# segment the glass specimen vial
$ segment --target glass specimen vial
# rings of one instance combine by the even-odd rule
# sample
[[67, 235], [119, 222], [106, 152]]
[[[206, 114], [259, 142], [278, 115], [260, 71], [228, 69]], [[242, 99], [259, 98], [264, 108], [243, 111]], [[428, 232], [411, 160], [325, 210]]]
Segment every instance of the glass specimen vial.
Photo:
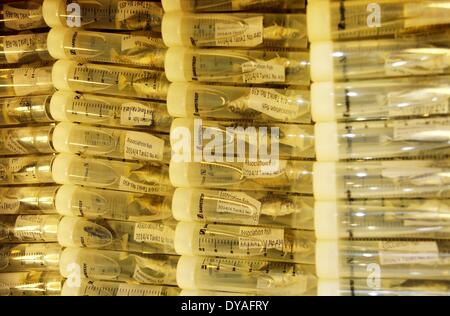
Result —
[[0, 294], [3, 296], [58, 296], [61, 294], [61, 290], [63, 279], [58, 272], [32, 271], [27, 272], [0, 273]]
[[59, 257], [62, 247], [57, 243], [37, 243], [33, 244], [0, 244], [0, 272], [3, 273], [8, 272], [33, 271], [57, 271], [59, 266]]
[[26, 67], [24, 68], [16, 68], [0, 69], [0, 97], [9, 97], [18, 96], [35, 95], [52, 94], [54, 91], [51, 75], [52, 67], [33, 67], [35, 68]]
[[42, 0], [28, 0], [26, 1], [10, 1], [7, 3], [0, 4], [0, 29], [8, 31], [18, 31], [34, 29], [43, 28], [47, 27], [43, 17], [42, 6]]
[[27, 156], [3, 158], [0, 158], [0, 184], [2, 185], [21, 184], [19, 185], [27, 184], [54, 183], [54, 181], [51, 172], [51, 167], [54, 156], [50, 155], [39, 156], [27, 155]]
[[202, 1], [194, 0], [162, 0], [162, 5], [165, 12], [181, 11], [194, 12], [206, 12], [229, 11], [265, 10], [275, 11], [278, 10], [290, 10], [303, 9], [305, 6], [305, 0], [200, 0]]
[[21, 186], [19, 187], [0, 187], [0, 214], [51, 214], [56, 213], [55, 204], [55, 196], [60, 186]]
[[61, 216], [57, 215], [21, 215], [17, 216], [11, 215], [2, 215], [0, 225], [0, 243], [9, 243], [13, 242], [16, 243], [39, 242], [57, 242], [57, 237], [58, 223], [59, 223]]
[[55, 153], [52, 142], [54, 126], [43, 126], [41, 127], [24, 127], [4, 128], [0, 129], [0, 155], [13, 155], [47, 153]]
[[48, 61], [52, 59], [47, 50], [47, 33], [32, 33], [30, 34], [24, 34], [14, 35], [0, 36], [0, 64], [14, 64], [19, 63], [23, 64], [41, 61]]
[[37, 96], [29, 96], [5, 98], [0, 99], [0, 125], [15, 125], [35, 123], [50, 123], [54, 121], [49, 112], [50, 100], [53, 95], [41, 95]]

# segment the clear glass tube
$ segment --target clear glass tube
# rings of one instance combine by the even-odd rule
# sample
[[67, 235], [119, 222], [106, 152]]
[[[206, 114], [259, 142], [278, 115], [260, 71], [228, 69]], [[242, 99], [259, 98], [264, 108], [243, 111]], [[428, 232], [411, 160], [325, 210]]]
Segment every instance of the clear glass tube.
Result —
[[318, 277], [327, 279], [352, 278], [366, 278], [374, 276], [380, 279], [399, 278], [426, 280], [450, 280], [449, 272], [450, 259], [449, 240], [429, 241], [390, 241], [340, 240], [338, 241], [316, 241], [316, 268]]
[[339, 124], [330, 122], [316, 124], [315, 129], [317, 161], [334, 161], [352, 159], [363, 159], [409, 157], [421, 158], [438, 157], [446, 157], [450, 152], [450, 119], [445, 117], [436, 117], [436, 118], [383, 121], [361, 122], [343, 123]]
[[61, 253], [60, 266], [60, 271], [63, 276], [69, 278], [74, 285], [79, 281], [84, 279], [114, 281], [120, 281], [147, 284], [155, 284], [176, 285], [176, 270], [179, 257], [175, 256], [161, 255], [139, 255], [123, 252], [89, 249], [67, 248]]
[[308, 3], [308, 34], [311, 42], [322, 40], [342, 40], [368, 38], [391, 36], [409, 32], [412, 30], [416, 31], [425, 30], [449, 23], [449, 0], [428, 1], [418, 0], [380, 0], [374, 3], [370, 0], [356, 1], [343, 1], [317, 0]]
[[176, 162], [172, 160], [170, 166], [170, 177], [172, 185], [176, 187], [211, 188], [232, 189], [248, 191], [279, 191], [295, 193], [312, 194], [312, 171], [313, 163], [302, 161], [288, 161], [284, 160], [267, 163], [262, 162], [234, 163], [192, 162]]
[[25, 186], [23, 187], [0, 187], [0, 214], [51, 214], [56, 213], [55, 204], [55, 196], [60, 186]]
[[47, 24], [51, 27], [56, 27], [60, 26], [69, 27], [81, 27], [85, 29], [147, 30], [156, 32], [160, 31], [161, 20], [163, 15], [163, 11], [160, 3], [148, 1], [137, 1], [103, 0], [89, 1], [75, 0], [71, 1], [72, 6], [67, 6], [66, 0], [47, 0], [44, 4], [44, 17]]
[[189, 83], [177, 82], [170, 84], [167, 97], [167, 107], [170, 114], [175, 117], [190, 117], [197, 116], [207, 119], [248, 119], [260, 121], [277, 121], [293, 123], [311, 123], [311, 107], [309, 91], [296, 88], [275, 89], [267, 88], [256, 88], [209, 85], [202, 85], [194, 83]]
[[215, 223], [222, 223], [246, 225], [260, 225], [266, 227], [283, 227], [308, 230], [314, 230], [314, 201], [312, 197], [293, 195], [288, 195], [285, 193], [273, 193], [250, 191], [252, 192], [245, 192], [218, 190], [203, 190], [187, 188], [177, 188], [174, 193], [172, 201], [172, 210], [174, 218], [180, 221], [191, 221]]
[[[314, 138], [314, 127], [310, 125], [304, 125], [269, 123], [194, 120], [190, 118], [177, 118], [172, 122], [171, 135], [172, 157], [185, 155], [187, 151], [192, 151], [193, 156], [201, 152], [205, 160], [212, 159], [224, 161], [229, 158], [237, 157], [242, 161], [250, 158], [261, 159], [274, 158], [287, 159], [315, 159]], [[190, 148], [186, 148], [186, 138], [190, 138]], [[190, 132], [191, 137], [186, 136], [186, 131]]]
[[87, 94], [81, 94], [65, 91], [56, 91], [51, 99], [50, 106], [50, 115], [58, 121], [64, 121], [86, 123], [96, 125], [102, 125], [116, 127], [124, 127], [136, 129], [143, 129], [161, 132], [169, 132], [172, 121], [172, 119], [167, 110], [166, 103], [153, 102], [133, 99], [127, 99]]
[[189, 82], [196, 81], [203, 82], [259, 84], [277, 84], [310, 85], [310, 72], [309, 53], [303, 52], [267, 51], [257, 50], [193, 49], [178, 47], [173, 47], [168, 49], [165, 60], [165, 70], [168, 79], [173, 82]]
[[424, 75], [438, 75], [450, 72], [450, 33], [448, 30], [425, 35], [411, 36], [403, 38], [362, 41], [342, 42], [319, 42], [311, 44], [311, 77], [314, 82], [367, 79]]
[[64, 153], [80, 154], [84, 156], [94, 156], [132, 160], [149, 161], [170, 161], [171, 151], [169, 139], [168, 135], [158, 134], [154, 135], [141, 131], [137, 131], [117, 129], [112, 129], [104, 127], [97, 127], [89, 125], [83, 125], [67, 122], [60, 122], [54, 129], [52, 137], [52, 144], [56, 151]]
[[60, 296], [63, 279], [58, 272], [48, 272], [33, 271], [29, 272], [0, 273], [0, 296]]
[[319, 295], [324, 296], [409, 296], [450, 296], [450, 282], [446, 280], [417, 280], [405, 278], [382, 279], [372, 280], [372, 278], [368, 279], [347, 278], [349, 279], [331, 280], [319, 280], [318, 289]]
[[86, 31], [78, 29], [58, 28], [53, 28], [50, 32], [48, 38], [48, 46], [49, 52], [55, 59], [70, 59], [85, 62], [98, 62], [122, 64], [138, 66], [143, 66], [151, 68], [163, 69], [166, 47], [161, 38], [142, 33], [123, 34]]
[[175, 231], [175, 248], [178, 254], [190, 256], [214, 256], [236, 258], [250, 258], [254, 259], [313, 264], [315, 258], [314, 254], [315, 248], [315, 236], [313, 232], [279, 228], [207, 224], [188, 222], [179, 222]]
[[0, 99], [0, 125], [14, 125], [34, 123], [49, 123], [54, 121], [48, 110], [50, 105], [51, 95], [44, 95], [40, 96], [31, 96], [7, 98]]
[[22, 63], [20, 64], [42, 61], [48, 61], [52, 59], [47, 50], [47, 33], [33, 33], [31, 34], [24, 34], [16, 35], [0, 36], [0, 64], [11, 64]]
[[87, 280], [82, 280], [78, 287], [69, 283], [71, 282], [65, 282], [61, 291], [61, 296], [154, 296], [158, 297], [171, 296], [178, 296], [180, 292], [180, 288], [174, 287], [153, 285], [135, 284], [118, 282], [100, 281], [85, 279]]
[[306, 14], [277, 14], [239, 13], [199, 14], [178, 13], [165, 13], [162, 23], [162, 36], [167, 47], [187, 46], [196, 47], [243, 47], [247, 48], [264, 47], [303, 48], [307, 47]]
[[40, 127], [28, 127], [6, 128], [0, 128], [0, 155], [36, 154], [41, 153], [54, 153], [55, 151], [52, 145], [52, 139], [54, 126], [44, 126]]
[[34, 95], [51, 94], [54, 90], [51, 74], [52, 68], [50, 67], [39, 67], [35, 68], [16, 68], [0, 69], [0, 97], [24, 96], [29, 95]]
[[316, 291], [316, 279], [313, 266], [289, 263], [235, 259], [228, 259], [201, 257], [192, 257], [182, 256], [178, 264], [177, 271], [177, 280], [179, 285], [182, 289], [217, 290], [231, 292], [239, 292], [260, 295], [275, 295], [300, 296], [315, 295]]
[[450, 171], [449, 160], [416, 160], [337, 163], [316, 163], [313, 170], [314, 178], [314, 195], [317, 200], [384, 198], [417, 198], [421, 197], [434, 198], [444, 198], [449, 196]]
[[174, 245], [175, 224], [173, 221], [155, 222], [137, 222], [137, 223], [121, 221], [98, 219], [94, 219], [90, 220], [79, 217], [63, 217], [58, 226], [58, 242], [65, 247], [73, 247], [103, 249], [109, 250], [126, 251], [137, 253], [153, 253], [175, 254]]
[[313, 120], [317, 122], [332, 121], [359, 121], [383, 119], [406, 117], [426, 117], [440, 115], [447, 115], [449, 111], [450, 90], [448, 86], [450, 76], [418, 76], [405, 78], [359, 81], [336, 83], [329, 82], [323, 83], [313, 83], [311, 87], [311, 99]]
[[277, 10], [288, 10], [301, 9], [305, 7], [305, 0], [161, 0], [165, 12], [180, 11], [210, 12], [225, 11], [268, 10], [272, 11]]
[[81, 186], [64, 185], [58, 189], [55, 199], [55, 205], [59, 214], [69, 216], [80, 216], [93, 219], [100, 218], [129, 221], [138, 222], [145, 222], [165, 220], [172, 218], [171, 203], [171, 196], [148, 195], [99, 189], [80, 187]]
[[129, 162], [115, 161], [104, 159], [84, 158], [74, 155], [61, 154], [57, 155], [52, 165], [52, 174], [54, 181], [60, 184], [82, 185], [85, 186], [109, 189], [132, 192], [165, 195], [171, 194], [173, 190], [169, 179], [168, 166], [151, 162]]
[[58, 90], [63, 90], [76, 92], [97, 93], [119, 96], [144, 98], [162, 100], [166, 98], [167, 91], [169, 83], [165, 77], [165, 73], [161, 71], [96, 64], [83, 64], [68, 60], [59, 60], [54, 64], [52, 73], [53, 83]]
[[51, 172], [51, 166], [54, 156], [52, 155], [47, 155], [43, 156], [28, 156], [18, 157], [0, 158], [0, 185], [23, 184], [53, 183], [54, 183]]
[[57, 243], [42, 243], [40, 244], [21, 244], [17, 245], [11, 244], [4, 244], [0, 245], [0, 273], [8, 272], [30, 271], [57, 271], [59, 266], [59, 257], [62, 247]]
[[446, 199], [439, 200], [427, 199], [401, 199], [389, 200], [373, 199], [369, 200], [343, 201], [315, 201], [315, 230], [317, 238], [325, 240], [347, 238], [362, 238], [371, 239], [375, 238], [404, 239], [450, 239], [450, 201]]
[[21, 215], [17, 216], [7, 215], [0, 215], [0, 243], [8, 243], [15, 242], [19, 243], [34, 242], [57, 242], [57, 228], [61, 216], [57, 215]]
[[43, 28], [47, 27], [47, 26], [43, 18], [42, 5], [43, 0], [29, 0], [25, 1], [18, 1], [7, 3], [0, 4], [0, 28], [6, 30], [19, 31], [32, 29]]

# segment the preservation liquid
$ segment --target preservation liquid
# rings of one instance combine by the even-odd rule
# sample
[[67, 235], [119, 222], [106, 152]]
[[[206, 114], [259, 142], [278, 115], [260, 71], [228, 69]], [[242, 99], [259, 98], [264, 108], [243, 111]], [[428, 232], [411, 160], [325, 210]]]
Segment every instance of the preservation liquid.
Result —
[[305, 6], [305, 1], [301, 0], [200, 0], [202, 1], [194, 0], [161, 0], [165, 12], [180, 11], [210, 12], [223, 11], [259, 10], [268, 10], [272, 11], [277, 10], [284, 10], [303, 9]]
[[32, 95], [53, 94], [54, 89], [51, 76], [51, 67], [44, 67], [30, 68], [18, 68], [0, 69], [0, 97], [8, 97]]
[[0, 214], [6, 215], [9, 214], [51, 214], [56, 213], [55, 204], [55, 196], [60, 186], [22, 186], [20, 187], [0, 187]]
[[16, 64], [18, 63], [23, 64], [41, 61], [50, 61], [52, 59], [47, 50], [47, 33], [31, 33], [29, 34], [22, 34], [16, 35], [0, 36], [0, 64]]
[[51, 172], [51, 165], [54, 158], [54, 155], [34, 156], [27, 155], [29, 156], [2, 158], [0, 158], [0, 184], [2, 185], [21, 184], [19, 185], [28, 184], [54, 183], [54, 181]]
[[49, 112], [49, 110], [51, 95], [44, 95], [40, 96], [30, 96], [6, 98], [0, 99], [0, 125], [13, 125], [39, 123], [50, 123], [54, 121]]
[[44, 126], [42, 127], [29, 127], [7, 128], [0, 128], [0, 155], [14, 155], [27, 154], [50, 153], [56, 152], [52, 145], [54, 126]]
[[17, 243], [38, 242], [57, 242], [57, 228], [61, 217], [58, 215], [21, 215], [17, 216], [7, 215], [2, 215], [0, 218], [0, 243], [9, 243], [13, 242]]
[[36, 244], [0, 244], [0, 271], [2, 274], [6, 272], [35, 271], [58, 271], [59, 263], [59, 256], [62, 249], [60, 245], [56, 243], [40, 243]]
[[0, 296], [60, 296], [63, 279], [58, 272], [31, 271], [29, 272], [0, 273]]

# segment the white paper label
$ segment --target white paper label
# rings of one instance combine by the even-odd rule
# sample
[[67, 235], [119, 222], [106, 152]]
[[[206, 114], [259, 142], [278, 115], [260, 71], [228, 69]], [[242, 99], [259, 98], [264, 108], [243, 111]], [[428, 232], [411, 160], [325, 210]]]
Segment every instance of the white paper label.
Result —
[[42, 15], [42, 7], [35, 9], [23, 9], [14, 7], [13, 5], [5, 4], [3, 8], [3, 17], [5, 21], [5, 27], [16, 30], [22, 30], [38, 28], [47, 26], [46, 25]]
[[[152, 268], [155, 267], [155, 263], [150, 259], [135, 257], [136, 262], [136, 266], [133, 275], [133, 279], [139, 282], [149, 284], [160, 284], [164, 282], [165, 281], [164, 277], [159, 277], [146, 273], [145, 269], [147, 266], [151, 268], [149, 272], [151, 272]], [[157, 263], [156, 266], [160, 266]]]
[[242, 249], [248, 249], [261, 248], [282, 250], [284, 242], [284, 229], [277, 229], [262, 227], [240, 227], [239, 248]]
[[243, 74], [243, 79], [244, 83], [263, 83], [282, 82], [286, 82], [285, 70], [285, 66], [281, 65], [271, 62], [266, 62], [262, 61], [258, 62], [250, 61], [241, 65], [241, 69]]
[[415, 116], [439, 114], [449, 114], [449, 102], [450, 98], [446, 95], [442, 95], [425, 90], [420, 90], [409, 93], [395, 92], [387, 94], [388, 101], [389, 113], [390, 116]]
[[399, 121], [395, 121], [394, 126], [394, 140], [399, 141], [405, 140], [428, 141], [444, 142], [450, 140], [450, 118], [432, 118], [434, 119]]
[[0, 214], [14, 214], [19, 210], [20, 204], [20, 200], [19, 200], [16, 198], [9, 198], [5, 196], [0, 196]]
[[216, 209], [217, 213], [224, 213], [240, 215], [247, 217], [245, 221], [242, 221], [243, 224], [253, 225], [259, 223], [259, 218], [261, 211], [261, 202], [242, 192], [220, 191]]
[[421, 3], [416, 1], [411, 3], [404, 3], [404, 22], [405, 28], [418, 27], [429, 26], [439, 24], [446, 24], [450, 23], [450, 16], [449, 12], [448, 7], [442, 7], [436, 2], [434, 6], [432, 2], [427, 2]]
[[34, 52], [37, 48], [45, 43], [46, 45], [46, 34], [23, 34], [25, 35], [5, 36], [4, 39], [4, 50], [6, 59], [8, 63], [18, 63], [23, 56], [27, 53]]
[[148, 47], [161, 48], [165, 48], [164, 42], [159, 38], [154, 38], [149, 36], [129, 35], [125, 35], [122, 37], [121, 46], [121, 50], [123, 51], [131, 49], [138, 47]]
[[153, 14], [157, 14], [162, 15], [162, 9], [157, 3], [153, 2], [130, 1], [118, 1], [117, 5], [118, 7], [118, 14], [117, 14], [119, 21], [123, 21], [140, 13], [149, 15]]
[[439, 258], [439, 250], [436, 242], [415, 242], [393, 241], [395, 242], [387, 241], [383, 241], [379, 243], [380, 251], [380, 264], [385, 265], [417, 264], [429, 264], [438, 262]]
[[160, 188], [159, 184], [155, 185], [148, 185], [137, 182], [127, 178], [128, 177], [121, 176], [119, 183], [119, 190], [129, 191], [133, 192], [150, 193], [158, 193], [160, 192]]
[[272, 89], [252, 88], [249, 95], [248, 106], [252, 109], [256, 110], [278, 120], [291, 120], [295, 119], [298, 115], [300, 107], [296, 104], [290, 103], [288, 97], [285, 96]]
[[165, 225], [157, 223], [136, 223], [134, 231], [134, 239], [136, 242], [149, 243], [155, 243], [165, 245], [172, 245], [174, 237], [174, 231], [169, 227]]
[[215, 24], [215, 34], [216, 46], [233, 47], [254, 47], [263, 43], [263, 16], [262, 16], [245, 19], [241, 21], [219, 22]]
[[262, 161], [254, 162], [247, 162], [243, 164], [242, 173], [247, 178], [271, 178], [276, 177], [284, 173], [287, 163], [286, 161], [274, 160], [269, 162], [260, 162]]
[[41, 230], [41, 226], [44, 222], [46, 218], [45, 216], [37, 215], [23, 215], [17, 217], [15, 224], [14, 231], [14, 236], [19, 239], [24, 240], [37, 240], [35, 241], [41, 240], [43, 236], [43, 232]]
[[136, 132], [132, 131], [128, 131], [126, 134], [125, 145], [125, 159], [152, 160], [160, 161], [163, 160], [164, 152], [164, 140], [147, 133]]
[[129, 126], [151, 126], [153, 122], [153, 110], [147, 106], [143, 104], [136, 102], [129, 102], [121, 105], [121, 116], [120, 121], [122, 125]]
[[129, 284], [124, 283], [120, 283], [117, 292], [117, 296], [161, 296], [163, 288], [162, 286], [148, 286]]

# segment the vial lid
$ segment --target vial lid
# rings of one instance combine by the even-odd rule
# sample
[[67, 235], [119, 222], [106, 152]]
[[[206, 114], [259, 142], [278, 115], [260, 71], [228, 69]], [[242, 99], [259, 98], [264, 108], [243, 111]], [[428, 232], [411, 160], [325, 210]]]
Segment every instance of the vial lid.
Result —
[[308, 37], [311, 43], [312, 42], [327, 40], [332, 40], [331, 31], [331, 9], [330, 0], [316, 0], [314, 1], [308, 1], [307, 12], [307, 23]]
[[46, 23], [49, 27], [53, 27], [66, 26], [63, 22], [63, 16], [67, 15], [66, 4], [66, 0], [44, 0], [42, 8], [43, 17]]
[[178, 141], [179, 134], [175, 132], [177, 131], [177, 130], [182, 133], [183, 137], [185, 133], [189, 133], [189, 135], [191, 135], [194, 128], [194, 120], [190, 118], [175, 118], [172, 122], [170, 130], [171, 140], [171, 145], [175, 145], [172, 143], [172, 139]]
[[198, 267], [201, 263], [202, 257], [185, 256], [181, 256], [178, 262], [177, 267], [176, 278], [178, 286], [183, 289], [197, 289], [198, 287], [196, 283], [196, 272]]
[[316, 243], [316, 273], [319, 278], [330, 279], [340, 279], [339, 258], [339, 254], [338, 241], [326, 241], [318, 240]]
[[69, 139], [73, 129], [75, 128], [76, 130], [77, 125], [74, 124], [69, 122], [62, 122], [57, 124], [54, 130], [52, 138], [52, 142], [54, 147], [56, 151], [64, 153], [70, 153]]
[[190, 88], [192, 88], [190, 84], [185, 82], [176, 82], [169, 85], [167, 99], [167, 109], [169, 114], [173, 117], [192, 117], [195, 111], [193, 102], [189, 102], [188, 97], [188, 93]]
[[172, 214], [175, 219], [179, 221], [195, 221], [195, 216], [192, 212], [195, 201], [193, 199], [195, 195], [195, 190], [188, 188], [177, 188], [174, 193], [172, 199]]
[[76, 216], [80, 215], [79, 213], [73, 210], [72, 205], [72, 198], [75, 193], [79, 188], [79, 187], [71, 185], [62, 185], [58, 190], [56, 194], [55, 201], [55, 205], [57, 212], [61, 215], [72, 216]]
[[50, 30], [48, 34], [47, 41], [47, 47], [50, 55], [55, 59], [67, 59], [68, 57], [64, 48], [66, 35], [74, 31], [69, 29], [61, 27], [55, 27]]
[[311, 76], [312, 81], [317, 82], [329, 81], [333, 81], [334, 77], [333, 47], [333, 42], [322, 42], [312, 43], [310, 49]]
[[340, 280], [336, 279], [320, 279], [318, 280], [317, 291], [317, 295], [320, 296], [340, 296]]
[[59, 223], [57, 232], [57, 236], [58, 242], [61, 246], [66, 247], [78, 247], [79, 243], [75, 242], [73, 236], [73, 234], [75, 230], [77, 225], [82, 219], [78, 217], [63, 217]]
[[177, 13], [166, 13], [163, 18], [161, 27], [162, 37], [165, 44], [168, 48], [169, 47], [190, 46], [190, 42], [183, 37], [183, 33], [184, 27], [188, 27], [188, 25], [183, 25], [184, 15]]
[[337, 187], [336, 163], [320, 162], [315, 162], [313, 168], [313, 188], [314, 196], [316, 200], [336, 200], [338, 195]]
[[53, 66], [52, 73], [52, 81], [55, 88], [59, 90], [71, 90], [68, 79], [69, 74], [73, 67], [76, 67], [77, 63], [75, 61], [65, 60], [57, 60]]
[[70, 182], [70, 176], [69, 171], [73, 160], [77, 158], [78, 157], [74, 155], [64, 154], [58, 154], [54, 159], [51, 166], [51, 170], [53, 179], [56, 183], [63, 184], [69, 184]]
[[67, 108], [77, 96], [77, 94], [73, 92], [67, 91], [56, 91], [51, 98], [50, 105], [50, 113], [52, 117], [55, 121], [71, 121], [67, 116]]
[[60, 256], [59, 267], [60, 273], [63, 277], [67, 278], [71, 276], [74, 271], [73, 270], [73, 265], [79, 261], [82, 254], [83, 249], [77, 248], [67, 248], [62, 251], [62, 252]]
[[165, 12], [183, 11], [183, 7], [182, 2], [186, 0], [161, 0], [162, 5]]
[[81, 281], [81, 282], [80, 286], [75, 286], [73, 283], [72, 285], [69, 279], [67, 279], [63, 284], [61, 291], [61, 296], [81, 296], [82, 294], [81, 289], [82, 289], [85, 282], [86, 281]]
[[331, 162], [339, 160], [339, 150], [338, 137], [339, 139], [338, 130], [338, 124], [335, 122], [327, 122], [323, 123], [317, 123], [315, 126], [315, 147], [317, 160], [321, 162]]
[[334, 121], [336, 119], [334, 87], [334, 83], [332, 81], [328, 82], [324, 82], [314, 83], [311, 86], [311, 108], [313, 121], [317, 123], [322, 122]]
[[316, 238], [319, 240], [335, 240], [339, 239], [338, 214], [338, 207], [336, 201], [316, 201], [314, 207], [314, 214], [315, 230]]
[[196, 254], [194, 250], [196, 247], [196, 239], [198, 239], [198, 232], [204, 225], [200, 223], [188, 222], [179, 222], [176, 227], [175, 232], [174, 243], [175, 251], [180, 255], [194, 256]]
[[172, 82], [186, 82], [192, 80], [192, 50], [186, 48], [180, 47], [172, 47], [167, 50], [165, 57], [165, 71], [167, 79]]
[[184, 162], [178, 162], [171, 160], [169, 168], [169, 177], [171, 182], [174, 187], [186, 187], [195, 186], [195, 179], [191, 179], [190, 173], [197, 172], [198, 174], [198, 165]]

